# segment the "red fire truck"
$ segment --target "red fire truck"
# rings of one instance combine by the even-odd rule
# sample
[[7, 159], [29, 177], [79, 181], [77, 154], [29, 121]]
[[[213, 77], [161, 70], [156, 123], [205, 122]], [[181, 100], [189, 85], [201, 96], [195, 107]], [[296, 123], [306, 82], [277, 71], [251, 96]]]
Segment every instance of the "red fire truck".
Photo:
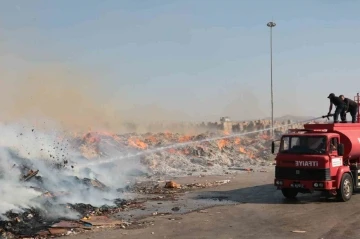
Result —
[[[283, 135], [280, 140], [280, 146], [275, 159], [276, 161], [274, 185], [279, 189], [286, 198], [295, 198], [298, 193], [311, 193], [315, 191], [321, 191], [326, 192], [344, 202], [350, 200], [354, 190], [360, 188], [360, 116], [359, 112], [360, 104], [360, 98], [359, 93], [354, 97], [358, 105], [357, 123], [317, 123], [313, 124], [309, 123], [304, 125], [304, 129], [290, 129], [288, 133]], [[272, 153], [274, 154], [276, 142], [272, 141]]]

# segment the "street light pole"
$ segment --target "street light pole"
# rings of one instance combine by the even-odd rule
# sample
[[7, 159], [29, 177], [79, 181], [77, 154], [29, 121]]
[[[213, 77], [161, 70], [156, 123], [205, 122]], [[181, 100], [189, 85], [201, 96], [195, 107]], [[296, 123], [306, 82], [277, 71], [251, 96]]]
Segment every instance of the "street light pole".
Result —
[[274, 122], [273, 101], [273, 80], [272, 57], [272, 28], [276, 26], [276, 23], [274, 22], [268, 22], [267, 25], [270, 29], [270, 61], [271, 67], [270, 65], [271, 71], [271, 76], [270, 74], [271, 82], [271, 137], [274, 138]]

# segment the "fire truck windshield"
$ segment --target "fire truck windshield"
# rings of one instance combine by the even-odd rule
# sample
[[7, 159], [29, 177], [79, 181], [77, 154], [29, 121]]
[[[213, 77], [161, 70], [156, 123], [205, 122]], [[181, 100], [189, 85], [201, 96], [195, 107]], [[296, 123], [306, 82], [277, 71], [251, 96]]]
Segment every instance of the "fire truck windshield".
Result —
[[315, 136], [303, 135], [301, 136], [286, 136], [282, 137], [280, 147], [280, 153], [306, 154], [325, 154], [326, 152], [326, 137], [324, 136]]

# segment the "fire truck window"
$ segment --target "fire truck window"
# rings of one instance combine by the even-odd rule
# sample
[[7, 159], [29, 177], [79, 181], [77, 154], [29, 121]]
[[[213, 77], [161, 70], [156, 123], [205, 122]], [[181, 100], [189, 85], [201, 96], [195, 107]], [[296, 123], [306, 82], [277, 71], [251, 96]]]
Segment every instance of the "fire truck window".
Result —
[[330, 142], [330, 151], [337, 151], [338, 141], [338, 139], [336, 138], [332, 138]]
[[289, 144], [290, 138], [288, 137], [284, 137], [282, 141], [282, 147], [281, 145], [282, 149], [280, 150], [288, 150], [289, 148]]
[[300, 153], [315, 154], [322, 154], [326, 153], [326, 149], [327, 143], [326, 137], [312, 136], [293, 136], [289, 137], [283, 137], [280, 152], [287, 153], [295, 153], [302, 154]]
[[309, 136], [308, 141], [309, 148], [314, 149], [321, 150], [325, 150], [326, 143], [326, 139], [323, 137], [310, 137]]
[[291, 140], [291, 147], [298, 146], [300, 145], [300, 141], [298, 137], [292, 137]]

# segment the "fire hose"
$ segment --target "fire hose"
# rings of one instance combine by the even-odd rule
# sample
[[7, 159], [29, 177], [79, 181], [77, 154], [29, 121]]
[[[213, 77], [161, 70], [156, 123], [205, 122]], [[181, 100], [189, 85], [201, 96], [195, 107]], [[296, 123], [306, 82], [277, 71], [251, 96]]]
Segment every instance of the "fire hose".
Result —
[[327, 118], [329, 120], [331, 119], [329, 117], [335, 116], [333, 115], [335, 114], [333, 114], [328, 114], [321, 117], [322, 118]]

